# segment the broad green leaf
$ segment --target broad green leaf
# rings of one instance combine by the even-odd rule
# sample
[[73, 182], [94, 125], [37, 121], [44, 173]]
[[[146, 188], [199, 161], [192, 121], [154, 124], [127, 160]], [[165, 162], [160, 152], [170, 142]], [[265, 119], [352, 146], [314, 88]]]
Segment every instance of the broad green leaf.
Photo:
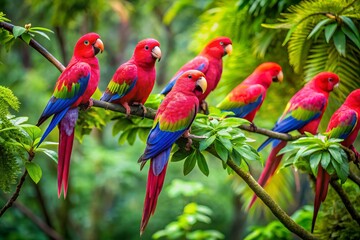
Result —
[[325, 169], [327, 168], [330, 162], [331, 158], [329, 152], [325, 151], [322, 153], [321, 162], [321, 166]]
[[349, 39], [359, 48], [360, 48], [360, 42], [359, 38], [356, 37], [354, 33], [347, 28], [345, 27], [341, 27], [342, 30]]
[[214, 141], [216, 139], [216, 135], [214, 135], [206, 139], [201, 141], [199, 146], [199, 150], [202, 151], [209, 147]]
[[340, 16], [340, 17], [350, 29], [351, 29], [358, 39], [360, 38], [360, 34], [356, 26], [352, 20], [352, 19], [346, 16]]
[[338, 26], [337, 23], [332, 23], [334, 24], [330, 24], [325, 27], [325, 38], [327, 43], [329, 43], [330, 40]]
[[58, 161], [58, 153], [55, 151], [47, 149], [42, 148], [38, 149], [40, 148], [36, 149], [39, 151], [39, 150], [45, 154], [50, 158], [57, 163]]
[[346, 38], [344, 33], [339, 29], [337, 29], [334, 34], [333, 39], [335, 47], [341, 56], [346, 56]]
[[195, 157], [197, 160], [197, 164], [202, 173], [207, 176], [209, 175], [209, 170], [208, 165], [203, 154], [200, 151], [196, 151], [196, 155]]
[[184, 164], [183, 169], [183, 173], [185, 176], [191, 172], [195, 166], [196, 162], [196, 160], [195, 153], [192, 154], [186, 158]]
[[336, 149], [336, 150], [331, 147], [329, 147], [328, 150], [331, 155], [336, 162], [341, 163], [342, 163], [342, 159], [339, 149]]
[[322, 157], [322, 153], [321, 152], [317, 152], [319, 153], [316, 153], [310, 156], [310, 162], [309, 160], [311, 170], [314, 175], [315, 175], [316, 177], [317, 173], [318, 166], [320, 162]]
[[221, 160], [224, 160], [222, 161], [226, 162], [228, 158], [228, 151], [224, 145], [218, 140], [215, 140], [215, 145], [214, 143], [215, 149]]
[[19, 37], [20, 36], [25, 32], [26, 32], [26, 29], [23, 27], [18, 26], [14, 26], [13, 29], [13, 34], [15, 38]]
[[347, 180], [349, 173], [349, 166], [348, 162], [344, 162], [343, 164], [339, 164], [338, 162], [333, 161], [332, 164], [336, 172], [337, 177], [338, 176], [342, 183], [343, 183]]
[[308, 36], [307, 39], [309, 39], [320, 30], [320, 28], [327, 24], [328, 23], [334, 20], [327, 18], [323, 20], [318, 23], [313, 29]]
[[29, 29], [34, 30], [45, 31], [46, 32], [55, 33], [53, 31], [47, 28], [41, 27], [32, 27]]
[[245, 160], [254, 161], [254, 160], [258, 160], [260, 157], [257, 152], [257, 154], [256, 154], [252, 151], [250, 146], [246, 145], [243, 145], [239, 147], [236, 146], [234, 147]]
[[33, 162], [26, 162], [25, 165], [27, 171], [32, 180], [36, 183], [38, 183], [40, 180], [42, 176], [42, 171], [39, 165]]
[[31, 35], [27, 33], [23, 33], [22, 35], [22, 39], [28, 44], [29, 44], [32, 38], [32, 36]]
[[233, 117], [228, 117], [230, 118], [226, 118], [222, 120], [220, 124], [221, 128], [232, 127], [237, 127], [243, 124], [249, 124], [249, 121], [245, 119], [241, 118]]
[[240, 165], [242, 160], [242, 156], [235, 147], [231, 153], [231, 158], [239, 167]]
[[191, 151], [187, 151], [184, 149], [179, 149], [179, 150], [175, 152], [172, 156], [171, 161], [174, 162], [181, 161], [188, 157], [192, 152]]
[[138, 128], [134, 128], [130, 130], [129, 131], [128, 129], [129, 133], [127, 137], [127, 139], [130, 145], [133, 145], [136, 139]]
[[229, 140], [231, 139], [225, 138], [220, 136], [220, 137], [217, 138], [226, 148], [230, 153], [232, 151], [233, 145], [231, 141]]

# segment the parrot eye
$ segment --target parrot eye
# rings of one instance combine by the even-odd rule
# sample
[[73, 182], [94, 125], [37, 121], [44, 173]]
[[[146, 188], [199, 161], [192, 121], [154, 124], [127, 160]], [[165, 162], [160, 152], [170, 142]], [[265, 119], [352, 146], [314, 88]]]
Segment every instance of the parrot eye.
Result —
[[147, 45], [145, 45], [145, 49], [148, 50], [149, 50], [149, 46]]
[[188, 77], [190, 80], [192, 77], [192, 75], [189, 74]]
[[85, 40], [84, 43], [85, 45], [89, 45], [89, 41], [87, 40]]
[[221, 41], [220, 44], [221, 46], [225, 44]]
[[333, 78], [329, 78], [328, 80], [329, 82], [333, 82]]

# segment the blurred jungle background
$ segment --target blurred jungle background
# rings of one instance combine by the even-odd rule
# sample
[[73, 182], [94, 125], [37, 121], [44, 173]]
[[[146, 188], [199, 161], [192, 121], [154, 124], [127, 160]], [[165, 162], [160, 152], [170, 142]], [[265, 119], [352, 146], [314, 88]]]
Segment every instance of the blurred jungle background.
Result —
[[[49, 40], [39, 35], [34, 37], [65, 66], [71, 57], [74, 44], [81, 35], [87, 32], [98, 32], [105, 46], [104, 53], [98, 55], [101, 71], [99, 90], [103, 91], [118, 66], [130, 58], [137, 42], [145, 38], [156, 38], [160, 43], [163, 56], [160, 62], [156, 63], [157, 77], [153, 94], [158, 93], [181, 66], [200, 52], [207, 42], [217, 36], [227, 36], [233, 40], [233, 54], [224, 58], [223, 76], [218, 87], [207, 99], [210, 106], [215, 106], [233, 88], [249, 75], [258, 64], [268, 61], [277, 62], [283, 67], [284, 79], [282, 84], [273, 83], [270, 88], [266, 99], [254, 122], [260, 127], [271, 129], [291, 96], [318, 72], [326, 70], [333, 71], [340, 75], [341, 81], [340, 87], [331, 95], [329, 106], [321, 125], [320, 131], [324, 131], [330, 116], [340, 105], [351, 90], [360, 87], [359, 1], [339, 0], [317, 1], [283, 0], [181, 0], [177, 1], [163, 0], [108, 0], [1, 0], [0, 9], [14, 25], [23, 26], [29, 24], [50, 29], [55, 33], [47, 33]], [[94, 129], [77, 129], [82, 133], [90, 133], [83, 136], [79, 133], [73, 151], [67, 200], [57, 198], [56, 185], [56, 163], [45, 154], [37, 154], [33, 161], [40, 165], [43, 176], [37, 185], [28, 177], [15, 204], [0, 219], [0, 239], [85, 239], [139, 239], [139, 229], [147, 176], [147, 167], [140, 172], [137, 160], [144, 149], [148, 127], [141, 137], [130, 131], [126, 134], [121, 133], [121, 126], [114, 126], [113, 113], [99, 108], [95, 120], [100, 123]], [[142, 239], [294, 239], [293, 235], [283, 226], [259, 200], [248, 213], [246, 207], [253, 193], [241, 179], [223, 169], [221, 162], [208, 153], [205, 158], [209, 166], [209, 176], [203, 175], [197, 167], [184, 177], [182, 162], [171, 162], [155, 215], [151, 219]], [[28, 123], [35, 124], [52, 93], [55, 82], [60, 72], [37, 52], [19, 39], [9, 49], [0, 45], [0, 85], [9, 88], [21, 103], [18, 112], [12, 111], [15, 115], [29, 117]], [[312, 216], [313, 190], [308, 176], [295, 171], [291, 168], [282, 168], [266, 189], [280, 206], [301, 225], [309, 229]], [[317, 222], [317, 235], [326, 236], [327, 229], [348, 224], [336, 233], [344, 239], [359, 239], [358, 225], [351, 220], [337, 196], [331, 189], [328, 197], [320, 212]], [[345, 14], [354, 22], [354, 32], [349, 38], [347, 26], [342, 25], [344, 36], [327, 38], [324, 34], [325, 23], [312, 33], [319, 22], [326, 18], [324, 14], [312, 17], [315, 11]], [[3, 206], [14, 190], [23, 170], [19, 167], [17, 176], [5, 193], [1, 190], [0, 203]], [[359, 188], [348, 182], [343, 186], [350, 192], [349, 196], [359, 210]], [[266, 137], [258, 134], [245, 133], [247, 137], [254, 139], [250, 144], [256, 148]], [[251, 162], [249, 167], [256, 180], [262, 168], [260, 162]], [[58, 131], [54, 131], [48, 136], [49, 141], [58, 142]], [[259, 154], [264, 160], [269, 152], [268, 148]], [[93, 98], [98, 99], [101, 95], [99, 91]]]

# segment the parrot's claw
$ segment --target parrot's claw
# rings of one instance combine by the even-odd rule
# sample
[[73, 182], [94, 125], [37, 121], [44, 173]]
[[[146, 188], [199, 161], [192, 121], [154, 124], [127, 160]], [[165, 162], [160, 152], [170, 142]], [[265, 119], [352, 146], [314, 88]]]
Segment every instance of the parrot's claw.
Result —
[[203, 100], [200, 105], [200, 111], [207, 115], [209, 114], [209, 111], [207, 102], [204, 100]]
[[142, 109], [143, 113], [142, 119], [144, 119], [147, 112], [147, 109], [146, 108], [142, 103], [134, 102], [133, 105], [137, 106]]
[[257, 126], [253, 123], [251, 121], [250, 125], [250, 129], [252, 132], [256, 132], [257, 128]]
[[129, 118], [130, 116], [131, 110], [127, 102], [123, 103], [122, 102], [122, 106], [125, 108], [126, 114], [125, 112], [126, 118]]
[[91, 97], [88, 102], [84, 104], [81, 104], [80, 107], [81, 110], [85, 110], [85, 111], [91, 108], [94, 104], [93, 105], [93, 100]]
[[185, 148], [186, 151], [190, 151], [191, 150], [192, 140], [190, 137], [191, 136], [190, 131], [189, 129], [185, 131], [183, 135], [184, 138], [187, 138], [187, 142]]

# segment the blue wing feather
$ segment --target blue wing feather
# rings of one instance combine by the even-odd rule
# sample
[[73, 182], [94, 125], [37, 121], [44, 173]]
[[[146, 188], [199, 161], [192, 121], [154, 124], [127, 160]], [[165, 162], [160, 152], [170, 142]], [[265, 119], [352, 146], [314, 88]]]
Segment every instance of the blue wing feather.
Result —
[[[260, 95], [256, 100], [255, 102], [245, 105], [241, 107], [229, 109], [230, 111], [234, 112], [236, 117], [238, 117], [242, 118], [249, 114], [249, 113], [255, 109], [261, 104], [262, 100], [262, 95]], [[227, 110], [226, 110], [224, 111], [229, 111]]]
[[117, 93], [114, 94], [109, 91], [105, 91], [100, 99], [102, 101], [111, 102], [120, 99], [126, 95], [133, 89], [136, 84], [138, 78], [136, 77], [131, 83], [129, 87], [126, 91], [121, 94]]
[[162, 131], [159, 126], [158, 122], [157, 125], [151, 130], [147, 140], [147, 146], [143, 155], [142, 158], [144, 160], [152, 158], [156, 156], [167, 149], [172, 147], [172, 146], [179, 137], [184, 133], [186, 129], [181, 130], [173, 132], [166, 131]]

